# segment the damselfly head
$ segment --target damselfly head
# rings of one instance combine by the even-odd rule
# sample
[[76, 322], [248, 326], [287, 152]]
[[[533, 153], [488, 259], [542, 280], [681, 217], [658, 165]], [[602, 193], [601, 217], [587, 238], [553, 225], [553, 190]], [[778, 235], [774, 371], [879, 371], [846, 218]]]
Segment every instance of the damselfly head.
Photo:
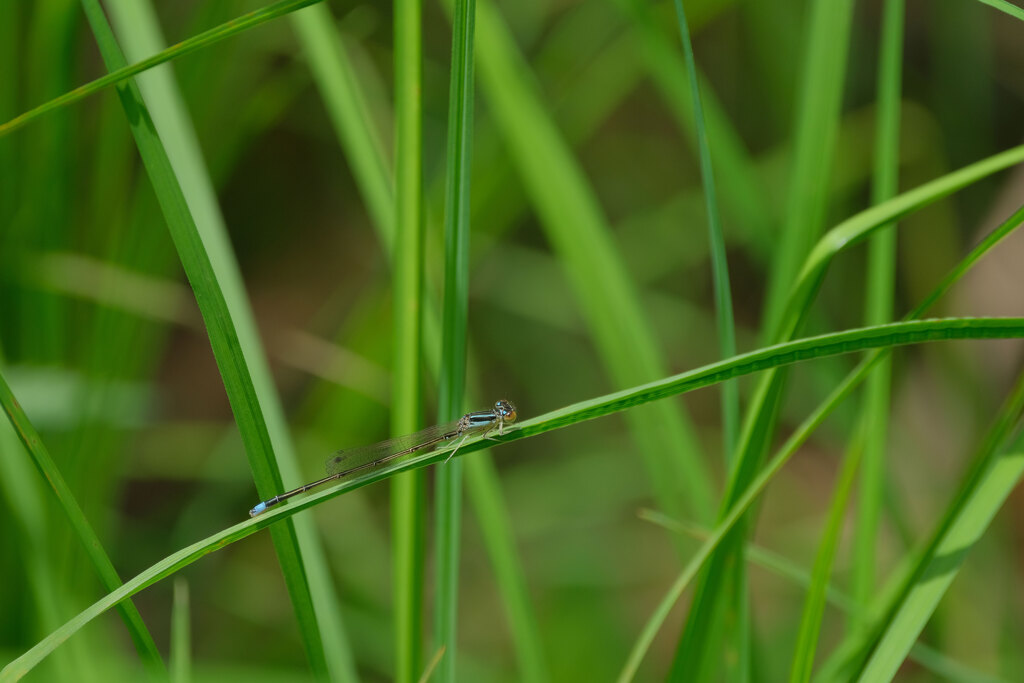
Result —
[[503, 399], [496, 402], [494, 408], [494, 412], [506, 423], [510, 423], [515, 422], [517, 418], [517, 414], [515, 406], [509, 401]]

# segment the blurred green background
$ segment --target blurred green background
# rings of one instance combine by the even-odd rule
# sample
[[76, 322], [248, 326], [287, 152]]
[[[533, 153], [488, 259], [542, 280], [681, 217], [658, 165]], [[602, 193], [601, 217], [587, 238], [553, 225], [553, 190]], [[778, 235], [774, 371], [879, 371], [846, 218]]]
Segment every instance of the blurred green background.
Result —
[[[203, 324], [114, 90], [108, 90], [0, 138], [0, 344], [4, 375], [61, 469], [123, 579], [174, 551], [239, 521], [258, 498]], [[390, 265], [368, 202], [313, 75], [307, 46], [284, 17], [177, 60], [172, 68], [216, 193], [305, 477], [316, 478], [331, 451], [388, 437], [392, 318]], [[502, 0], [492, 3], [525, 61], [517, 67], [571, 150], [653, 329], [666, 375], [718, 360], [707, 226], [673, 3], [618, 0]], [[620, 669], [643, 623], [680, 568], [679, 538], [636, 514], [654, 505], [652, 484], [625, 419], [616, 415], [492, 451], [551, 680], [606, 680]], [[561, 256], [488, 88], [480, 84], [473, 127], [469, 383], [482, 408], [504, 396], [528, 417], [626, 386], [602, 359]], [[686, 3], [709, 119], [741, 352], [762, 345], [765, 298], [785, 205], [807, 40], [809, 1], [695, 0]], [[975, 1], [907, 2], [898, 185], [904, 190], [1020, 143], [1024, 106], [1024, 25]], [[878, 575], [885, 576], [944, 509], [969, 456], [1020, 367], [1020, 345], [985, 342], [911, 348], [894, 354], [885, 515], [878, 543]], [[291, 681], [311, 676], [269, 535], [263, 532], [182, 570], [190, 594], [192, 671], [197, 680]], [[58, 507], [6, 422], [0, 429], [0, 662], [8, 662], [104, 594]], [[1024, 680], [1024, 499], [1017, 491], [973, 553], [922, 638], [961, 667], [1008, 680]], [[323, 540], [357, 669], [366, 681], [393, 678], [388, 486], [377, 483], [311, 510]], [[79, 2], [0, 0], [0, 120], [4, 121], [106, 72]], [[895, 276], [894, 317], [913, 307], [980, 237], [1022, 202], [1024, 176], [1019, 169], [990, 178], [901, 222]], [[840, 409], [767, 492], [759, 513], [755, 541], [806, 569], [812, 565], [839, 462], [858, 416], [856, 399]], [[856, 2], [823, 229], [870, 205], [881, 1]], [[459, 680], [514, 681], [522, 677], [484, 538], [468, 498], [463, 528], [459, 607]], [[423, 105], [427, 296], [439, 309], [451, 25], [443, 3], [424, 4]], [[327, 2], [390, 166], [393, 152], [392, 10], [388, 3]], [[788, 671], [805, 588], [754, 563], [749, 573], [753, 681], [781, 680]], [[32, 673], [28, 680], [128, 680], [141, 672], [122, 623], [112, 611], [91, 624]], [[1020, 239], [1010, 239], [939, 307], [946, 314], [1021, 315]], [[863, 325], [866, 249], [855, 249], [834, 263], [808, 321], [814, 333]], [[171, 44], [262, 5], [256, 1], [152, 2], [161, 32]], [[841, 356], [796, 367], [782, 409], [781, 434], [801, 420], [856, 361]], [[669, 401], [691, 415], [717, 504], [725, 478], [718, 388]], [[163, 581], [134, 599], [162, 652], [170, 639], [172, 581]], [[641, 680], [660, 679], [671, 663], [688, 599], [674, 610], [640, 671]], [[820, 649], [831, 650], [844, 631], [842, 612], [827, 611]], [[107, 10], [133, 63], [132, 14]], [[898, 680], [934, 680], [936, 671], [908, 661]], [[425, 373], [425, 423], [435, 421], [436, 381]], [[833, 580], [845, 586], [851, 553], [844, 536]], [[477, 53], [492, 48], [478, 31]]]

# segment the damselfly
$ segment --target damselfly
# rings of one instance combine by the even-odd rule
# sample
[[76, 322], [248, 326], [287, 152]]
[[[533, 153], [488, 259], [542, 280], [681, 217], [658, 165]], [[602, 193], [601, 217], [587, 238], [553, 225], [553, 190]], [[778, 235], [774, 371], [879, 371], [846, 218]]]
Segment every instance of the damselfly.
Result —
[[325, 462], [328, 476], [261, 502], [249, 511], [250, 516], [255, 517], [280, 502], [324, 484], [360, 471], [370, 469], [401, 456], [436, 447], [454, 439], [460, 439], [451, 450], [450, 459], [468, 436], [485, 434], [495, 429], [502, 435], [506, 424], [514, 423], [517, 417], [515, 406], [506, 400], [498, 400], [492, 409], [467, 413], [458, 420], [450, 423], [430, 427], [415, 433], [379, 442], [371, 445], [339, 451]]

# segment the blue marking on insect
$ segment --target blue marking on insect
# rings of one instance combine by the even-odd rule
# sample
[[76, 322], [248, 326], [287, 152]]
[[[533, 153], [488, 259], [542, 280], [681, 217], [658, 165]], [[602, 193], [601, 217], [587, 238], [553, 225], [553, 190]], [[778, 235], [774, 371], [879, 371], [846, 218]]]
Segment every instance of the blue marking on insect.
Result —
[[265, 502], [261, 502], [255, 506], [249, 511], [250, 517], [254, 517], [260, 514], [266, 510], [267, 506]]

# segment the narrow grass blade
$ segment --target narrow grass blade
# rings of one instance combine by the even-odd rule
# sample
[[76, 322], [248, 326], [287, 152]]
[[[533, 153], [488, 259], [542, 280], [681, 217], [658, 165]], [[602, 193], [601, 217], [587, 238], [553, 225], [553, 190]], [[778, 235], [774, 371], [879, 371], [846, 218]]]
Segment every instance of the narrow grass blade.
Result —
[[829, 505], [829, 512], [821, 542], [818, 549], [800, 623], [790, 676], [791, 683], [805, 683], [810, 680], [814, 664], [835, 555], [843, 525], [845, 512], [864, 452], [864, 446], [861, 439], [855, 438], [848, 450]]
[[[121, 581], [109, 557], [104, 550], [100, 541], [41, 439], [14, 396], [2, 373], [0, 373], [0, 404], [12, 426], [41, 474], [52, 489], [77, 538], [81, 542], [103, 585], [110, 592], [121, 586]], [[166, 678], [167, 672], [158, 650], [134, 603], [126, 601], [117, 606], [122, 618], [149, 674], [156, 679]]]
[[[298, 472], [285, 427], [285, 421], [260, 345], [241, 279], [195, 137], [168, 74], [154, 71], [139, 79], [155, 106], [151, 109], [133, 81], [118, 88], [139, 152], [156, 194], [186, 274], [193, 289], [243, 442], [260, 497], [268, 497], [284, 489], [279, 467], [285, 467], [288, 480], [298, 479]], [[345, 647], [334, 602], [330, 600], [319, 547], [311, 526], [299, 530], [290, 522], [271, 532], [312, 669], [320, 676], [328, 676], [327, 657], [321, 635], [322, 624], [331, 638], [330, 655], [333, 669], [343, 672]], [[150, 5], [143, 3], [126, 3], [120, 0], [110, 5], [116, 19], [130, 16], [132, 29], [123, 31], [140, 51], [157, 49], [158, 32]], [[97, 0], [81, 0], [108, 70], [120, 68], [127, 63]], [[309, 580], [317, 581], [318, 599], [314, 602]]]
[[[411, 433], [421, 426], [421, 328], [423, 292], [422, 120], [422, 37], [420, 0], [398, 0], [394, 14], [395, 108], [396, 112], [395, 234], [393, 274], [394, 327], [392, 332], [394, 353], [391, 399], [393, 436]], [[395, 663], [395, 679], [400, 682], [415, 682], [422, 670], [423, 589], [425, 556], [426, 482], [424, 473], [417, 471], [399, 475], [391, 482], [392, 507]]]
[[1018, 19], [1024, 21], [1024, 9], [1021, 8], [1005, 0], [977, 0], [977, 1], [994, 8]]
[[183, 578], [177, 577], [174, 582], [173, 601], [171, 620], [171, 671], [173, 683], [188, 683], [192, 680], [191, 651], [191, 629], [190, 602], [188, 584]]
[[[724, 239], [718, 205], [715, 176], [713, 169], [695, 60], [682, 0], [675, 0], [675, 7], [686, 64], [689, 84], [692, 96], [696, 136], [708, 219], [708, 228], [715, 297], [715, 305], [720, 354], [724, 359], [736, 354], [735, 324]], [[736, 382], [724, 382], [721, 397], [725, 461], [729, 462], [735, 447], [737, 426], [739, 421], [739, 403], [738, 386]]]
[[[456, 0], [453, 20], [452, 55], [450, 83], [446, 173], [444, 290], [439, 398], [439, 423], [456, 419], [464, 412], [465, 398], [469, 268], [471, 150], [474, 90], [473, 85], [473, 44], [476, 7], [475, 0]], [[445, 655], [438, 663], [438, 680], [452, 683], [456, 677], [459, 555], [462, 499], [462, 460], [454, 460], [436, 468], [435, 536], [436, 540], [435, 644]]]
[[[885, 451], [887, 444], [891, 362], [885, 358], [867, 379], [861, 419], [864, 436], [863, 470], [860, 482], [853, 543], [852, 592], [865, 605], [873, 591], [876, 557], [876, 546], [886, 486]], [[891, 0], [884, 5], [877, 92], [877, 127], [872, 192], [872, 201], [877, 204], [892, 198], [897, 192], [899, 165], [899, 140], [904, 0]], [[896, 231], [887, 225], [871, 236], [869, 244], [865, 323], [871, 325], [891, 321], [893, 312], [896, 248]]]
[[[530, 71], [492, 1], [478, 1], [477, 49], [482, 89], [547, 236], [562, 261], [599, 352], [615, 384], [628, 385], [662, 375], [664, 364], [653, 333], [610, 237], [609, 228], [585, 176], [543, 106], [534, 84], [523, 76]], [[632, 432], [642, 452], [659, 503], [671, 511], [693, 510], [698, 519], [710, 518], [712, 485], [694, 431], [682, 413], [666, 402], [628, 415]]]
[[[748, 353], [663, 380], [582, 402], [525, 421], [496, 439], [503, 442], [537, 435], [750, 373], [804, 360], [859, 350], [950, 339], [1024, 338], [1024, 318], [955, 318], [900, 323], [809, 338]], [[380, 468], [352, 478], [224, 530], [168, 556], [95, 603], [0, 671], [0, 683], [19, 679], [88, 622], [125, 599], [211, 553], [329, 499], [403, 472], [443, 462], [449, 457], [450, 450], [428, 452], [389, 463]], [[684, 586], [723, 537], [795, 451], [836, 405], [851, 392], [880, 353], [874, 353], [865, 360], [795, 432], [775, 459], [743, 494], [685, 570]], [[492, 437], [478, 437], [465, 441], [454, 458], [494, 446]]]
[[0, 138], [55, 109], [67, 106], [152, 68], [209, 46], [266, 22], [322, 0], [280, 0], [280, 1], [241, 16], [178, 43], [136, 63], [118, 68], [103, 76], [32, 109], [0, 125]]

